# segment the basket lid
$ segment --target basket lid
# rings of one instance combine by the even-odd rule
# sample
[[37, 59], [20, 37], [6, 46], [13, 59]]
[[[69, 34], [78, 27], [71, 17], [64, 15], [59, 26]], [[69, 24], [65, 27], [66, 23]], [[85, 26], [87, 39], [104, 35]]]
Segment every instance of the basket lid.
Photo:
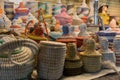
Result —
[[40, 44], [51, 46], [66, 46], [66, 44], [64, 43], [59, 42], [47, 41], [40, 41]]
[[29, 9], [24, 6], [23, 2], [20, 2], [19, 7], [15, 9], [16, 13], [25, 13], [29, 12]]
[[66, 9], [64, 8], [62, 8], [61, 13], [56, 15], [55, 18], [60, 21], [60, 24], [63, 25], [67, 24], [68, 23], [72, 23], [72, 21], [73, 21], [71, 16], [67, 14]]

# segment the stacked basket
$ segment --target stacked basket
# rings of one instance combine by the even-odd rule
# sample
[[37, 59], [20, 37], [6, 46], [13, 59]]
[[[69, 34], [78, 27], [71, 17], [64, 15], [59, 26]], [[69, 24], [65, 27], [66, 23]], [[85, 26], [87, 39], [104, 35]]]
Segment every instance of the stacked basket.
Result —
[[1, 66], [0, 73], [0, 80], [30, 80], [30, 77], [34, 67], [34, 60], [35, 62], [34, 55], [38, 52], [39, 48], [38, 50], [38, 44], [37, 46], [36, 42], [33, 41], [28, 39], [22, 39], [18, 40], [15, 40], [9, 41], [0, 45], [0, 68]]

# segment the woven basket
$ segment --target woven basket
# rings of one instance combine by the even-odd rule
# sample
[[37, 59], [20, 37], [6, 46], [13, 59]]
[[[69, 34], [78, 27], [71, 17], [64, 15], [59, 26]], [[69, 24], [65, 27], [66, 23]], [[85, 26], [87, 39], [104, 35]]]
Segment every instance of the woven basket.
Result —
[[116, 32], [112, 31], [101, 31], [97, 32], [97, 34], [100, 41], [101, 37], [106, 37], [107, 38], [109, 42], [113, 42], [114, 39], [116, 35]]
[[103, 53], [102, 56], [103, 61], [105, 61], [109, 60], [113, 62], [114, 63], [116, 63], [116, 59], [115, 55], [113, 51], [108, 51], [110, 52]]
[[101, 56], [99, 55], [100, 56], [94, 55], [96, 56], [85, 55], [81, 55], [84, 67], [85, 71], [88, 72], [97, 72], [101, 70]]
[[7, 42], [1, 45], [0, 46], [0, 52], [1, 50], [0, 59], [0, 68], [1, 66], [0, 73], [0, 80], [29, 80], [30, 77], [34, 67], [34, 60], [35, 62], [34, 56], [37, 52], [39, 49], [38, 50], [38, 46], [34, 41], [27, 39], [22, 39], [18, 40], [15, 40]]
[[40, 44], [40, 51], [39, 56], [38, 71], [38, 78], [42, 79], [51, 80], [57, 80], [62, 76], [63, 72], [64, 63], [65, 59], [66, 49], [66, 45], [63, 43], [48, 41], [41, 41]]
[[75, 43], [68, 43], [67, 46], [67, 53], [65, 62], [64, 71], [64, 75], [69, 76], [78, 75], [82, 73], [81, 66], [82, 68], [82, 62], [78, 55], [77, 54], [77, 48]]
[[65, 60], [65, 62], [64, 73], [62, 73], [66, 76], [71, 76], [80, 75], [82, 72], [82, 63], [80, 59], [76, 60]]
[[96, 46], [95, 45], [95, 40], [91, 38], [89, 39], [87, 39], [84, 41], [85, 51], [80, 53], [84, 68], [86, 72], [96, 72], [101, 70], [101, 56], [102, 56], [99, 52], [95, 50]]
[[115, 54], [112, 50], [109, 49], [109, 43], [107, 38], [105, 37], [101, 37], [100, 42], [99, 40], [101, 47], [100, 51], [102, 54], [102, 60], [104, 61], [108, 61], [108, 60], [114, 63], [116, 63], [116, 59]]
[[113, 49], [115, 53], [116, 59], [116, 65], [119, 66], [120, 66], [120, 36], [116, 36], [113, 42]]

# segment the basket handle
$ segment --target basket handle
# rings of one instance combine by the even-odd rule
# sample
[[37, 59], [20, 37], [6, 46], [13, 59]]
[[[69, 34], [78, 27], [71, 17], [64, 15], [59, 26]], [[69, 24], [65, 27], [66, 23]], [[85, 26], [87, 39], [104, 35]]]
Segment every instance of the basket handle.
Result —
[[[35, 54], [33, 53], [37, 53], [39, 50], [38, 44], [34, 41], [29, 39], [18, 39], [20, 40], [16, 40], [8, 42], [7, 42], [4, 44], [0, 46], [0, 51], [3, 52], [7, 50], [7, 49], [10, 50], [8, 54], [8, 57], [11, 62], [18, 65], [22, 65], [28, 62], [32, 59]], [[23, 62], [17, 62], [12, 59], [12, 55], [11, 52], [15, 49], [19, 47], [23, 47], [22, 46], [30, 48], [32, 52], [32, 54], [29, 59]]]

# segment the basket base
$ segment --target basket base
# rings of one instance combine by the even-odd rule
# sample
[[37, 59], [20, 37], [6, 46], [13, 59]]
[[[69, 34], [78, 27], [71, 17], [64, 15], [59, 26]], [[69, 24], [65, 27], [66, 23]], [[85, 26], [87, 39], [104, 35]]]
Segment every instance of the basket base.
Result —
[[82, 69], [83, 71], [82, 67], [78, 67], [80, 68], [64, 68], [63, 75], [66, 76], [73, 76], [82, 74], [83, 73]]

